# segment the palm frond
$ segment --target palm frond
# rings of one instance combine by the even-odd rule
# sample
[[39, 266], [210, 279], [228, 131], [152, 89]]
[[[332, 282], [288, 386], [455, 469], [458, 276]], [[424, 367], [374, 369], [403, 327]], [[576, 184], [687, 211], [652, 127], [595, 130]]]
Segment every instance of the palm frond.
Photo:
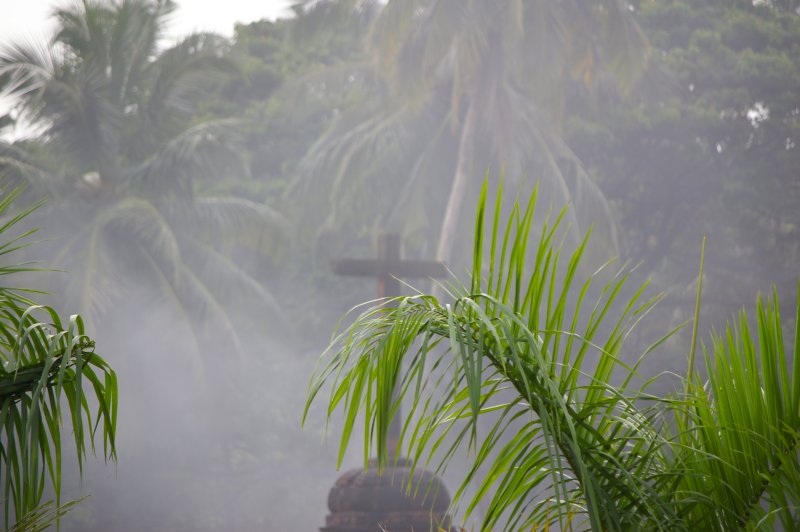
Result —
[[122, 111], [108, 96], [106, 74], [94, 65], [88, 65], [78, 72], [56, 76], [49, 81], [43, 94], [43, 103], [34, 117], [40, 122], [48, 124], [47, 131], [50, 135], [59, 138], [70, 147], [77, 160], [95, 171], [99, 171], [103, 179], [110, 180], [117, 178], [115, 167], [115, 157], [119, 151], [120, 130], [122, 123]]
[[70, 301], [79, 301], [81, 311], [89, 322], [109, 311], [124, 293], [130, 283], [125, 274], [130, 259], [129, 246], [134, 244], [143, 246], [154, 259], [160, 271], [173, 283], [180, 283], [183, 266], [180, 247], [171, 225], [153, 203], [143, 198], [131, 196], [106, 206], [87, 222], [83, 222], [62, 242], [52, 263], [56, 267], [75, 273], [76, 277], [67, 287], [60, 288]]
[[[46, 307], [27, 307], [19, 305], [13, 296], [4, 293], [0, 298], [0, 356], [3, 366], [0, 370], [0, 423], [2, 438], [0, 481], [4, 484], [6, 527], [13, 515], [22, 518], [39, 505], [47, 477], [54, 491], [58, 506], [61, 492], [61, 471], [63, 440], [62, 427], [62, 400], [67, 399], [79, 466], [82, 471], [88, 439], [93, 452], [96, 430], [101, 427], [104, 455], [113, 459], [115, 455], [114, 435], [116, 423], [116, 378], [110, 367], [93, 351], [94, 343], [84, 333], [83, 324], [79, 317], [73, 316], [68, 325], [64, 326], [55, 311]], [[94, 416], [87, 394], [98, 404]], [[84, 390], [85, 382], [95, 391], [92, 397]]]
[[236, 64], [224, 55], [228, 44], [223, 37], [210, 33], [196, 33], [186, 37], [176, 45], [168, 49], [148, 65], [148, 75], [152, 80], [146, 100], [142, 102], [150, 120], [157, 125], [163, 119], [165, 114], [192, 111], [197, 95], [207, 88], [207, 83], [237, 72]]
[[237, 147], [235, 140], [239, 132], [240, 121], [232, 119], [225, 119], [202, 122], [188, 128], [173, 138], [149, 157], [131, 170], [132, 181], [151, 196], [157, 196], [165, 194], [179, 195], [185, 198], [192, 198], [194, 194], [194, 182], [202, 178], [215, 178], [221, 175], [247, 175], [247, 168]]
[[[225, 196], [205, 196], [196, 198], [189, 209], [176, 217], [174, 224], [186, 224], [200, 234], [216, 242], [237, 242], [248, 243], [255, 249], [272, 252], [280, 248], [276, 243], [287, 243], [291, 232], [288, 221], [281, 213], [267, 205], [237, 197]], [[171, 205], [165, 207], [175, 209], [181, 206]]]
[[[484, 503], [481, 530], [546, 528], [608, 530], [752, 530], [795, 529], [800, 519], [800, 366], [788, 364], [787, 355], [800, 351], [800, 325], [796, 325], [793, 347], [785, 345], [777, 294], [757, 302], [754, 328], [744, 312], [721, 334], [713, 333], [704, 353], [708, 380], [704, 383], [693, 373], [683, 396], [662, 398], [650, 395], [636, 385], [640, 361], [673, 333], [666, 334], [633, 363], [624, 362], [623, 341], [659, 298], [644, 298], [645, 285], [631, 291], [625, 269], [612, 276], [595, 274], [579, 282], [586, 240], [568, 254], [563, 246], [565, 210], [533, 231], [535, 195], [525, 208], [514, 203], [503, 232], [500, 222], [501, 194], [491, 223], [487, 223], [485, 185], [476, 216], [472, 281], [467, 287], [453, 281], [447, 288], [451, 303], [422, 294], [383, 301], [359, 315], [348, 329], [334, 338], [310, 384], [305, 414], [326, 383], [331, 385], [327, 413], [330, 419], [340, 407], [344, 413], [339, 462], [350, 445], [359, 415], [363, 415], [365, 460], [375, 450], [381, 466], [405, 452], [419, 466], [443, 472], [461, 447], [473, 460], [454, 496], [455, 505], [466, 501], [465, 516], [470, 517]], [[387, 454], [388, 429], [404, 397], [412, 404], [394, 457]], [[800, 323], [800, 295], [795, 319]]]
[[4, 85], [0, 87], [0, 94], [22, 97], [41, 91], [48, 80], [54, 75], [58, 61], [45, 42], [38, 41], [30, 41], [6, 46], [0, 49], [0, 79], [4, 80]]
[[[94, 350], [94, 342], [85, 333], [82, 318], [73, 315], [64, 323], [53, 308], [34, 304], [14, 290], [0, 286], [0, 482], [2, 486], [5, 529], [16, 519], [18, 528], [40, 529], [71, 506], [60, 504], [63, 446], [68, 437], [63, 431], [64, 403], [70, 420], [79, 468], [82, 472], [88, 443], [94, 454], [97, 432], [102, 433], [103, 455], [112, 459], [116, 458], [115, 436], [117, 408], [117, 383], [115, 373]], [[5, 255], [25, 245], [21, 240], [31, 232], [9, 239], [6, 233], [28, 213], [30, 209], [8, 219], [0, 228], [0, 235], [5, 240], [0, 252]], [[55, 510], [40, 505], [46, 485], [51, 487], [55, 495]], [[0, 217], [9, 209], [15, 192], [0, 201]], [[2, 272], [9, 273], [29, 269], [24, 266], [3, 265]]]
[[17, 146], [0, 141], [0, 170], [6, 183], [14, 187], [20, 187], [28, 185], [34, 188], [37, 192], [52, 196], [57, 186], [57, 181], [49, 170], [43, 167], [38, 162], [22, 149]]
[[756, 307], [755, 328], [742, 310], [736, 322], [727, 326], [722, 334], [712, 334], [710, 344], [704, 351], [708, 381], [704, 386], [697, 377], [691, 379], [685, 405], [679, 405], [689, 412], [688, 420], [677, 415], [676, 453], [683, 475], [676, 491], [691, 510], [689, 518], [695, 527], [710, 530], [728, 530], [738, 528], [775, 530], [776, 520], [787, 530], [794, 529], [800, 515], [800, 493], [793, 483], [800, 475], [800, 371], [796, 362], [790, 372], [786, 354], [792, 351], [785, 347], [777, 293], [773, 292], [772, 297], [765, 300], [759, 297]]
[[232, 346], [231, 350], [234, 355], [241, 356], [242, 352], [240, 339], [235, 326], [235, 318], [227, 312], [220, 300], [200, 278], [191, 269], [185, 269], [184, 274], [184, 282], [174, 288], [182, 304], [201, 318], [192, 323], [197, 338], [202, 340], [210, 338], [203, 331], [205, 323], [215, 323], [215, 336], [223, 339], [222, 344]]
[[49, 529], [58, 523], [59, 519], [65, 515], [78, 504], [83, 500], [81, 500], [67, 502], [57, 507], [56, 508], [52, 501], [48, 501], [29, 512], [22, 518], [12, 525], [8, 532], [42, 532]]
[[258, 301], [270, 309], [273, 316], [283, 325], [287, 325], [283, 321], [281, 307], [277, 300], [265, 287], [239, 266], [230, 258], [206, 243], [196, 238], [188, 237], [185, 242], [187, 260], [193, 265], [198, 277], [218, 298], [243, 297], [251, 297], [255, 295]]
[[[500, 195], [492, 224], [485, 225], [485, 202], [482, 198], [476, 224], [473, 278], [470, 286], [451, 285], [452, 303], [441, 302], [427, 295], [392, 300], [367, 311], [332, 342], [324, 368], [313, 378], [309, 394], [309, 404], [328, 380], [333, 381], [328, 415], [341, 406], [345, 411], [340, 458], [349, 444], [358, 413], [364, 412], [365, 457], [375, 448], [381, 463], [386, 463], [387, 430], [401, 399], [392, 398], [395, 388], [414, 402], [400, 443], [419, 466], [433, 462], [438, 470], [445, 470], [457, 446], [470, 448], [477, 464], [457, 492], [456, 501], [475, 479], [479, 494], [468, 504], [467, 515], [474, 510], [479, 498], [489, 498], [483, 530], [529, 528], [547, 514], [562, 525], [575, 519], [594, 528], [625, 529], [635, 525], [667, 529], [679, 520], [671, 508], [660, 504], [652, 470], [664, 446], [650, 416], [641, 414], [635, 406], [636, 392], [610, 386], [617, 375], [627, 382], [635, 368], [626, 367], [619, 359], [625, 336], [640, 315], [647, 312], [654, 300], [642, 300], [643, 287], [625, 301], [617, 302], [628, 278], [623, 272], [601, 287], [593, 304], [583, 301], [592, 291], [592, 278], [579, 285], [576, 276], [586, 241], [570, 255], [561, 276], [562, 237], [559, 231], [564, 212], [542, 228], [536, 248], [528, 250], [536, 200], [535, 193], [526, 207], [515, 204], [504, 233], [499, 225]], [[487, 436], [479, 437], [478, 417], [500, 412]], [[608, 318], [615, 302], [622, 304], [615, 319]], [[503, 392], [511, 389], [516, 399], [506, 403]], [[484, 252], [489, 254], [488, 276], [484, 261]], [[535, 257], [530, 269], [525, 263], [529, 256]], [[492, 243], [484, 238], [485, 226]]]
[[[357, 107], [348, 109], [332, 120], [329, 126], [305, 154], [299, 164], [297, 173], [285, 191], [285, 197], [295, 202], [319, 202], [312, 210], [329, 213], [328, 218], [317, 222], [338, 228], [354, 222], [350, 213], [358, 213], [361, 219], [367, 218], [375, 219], [378, 224], [385, 223], [409, 206], [408, 199], [420, 195], [430, 195], [431, 180], [430, 164], [442, 160], [442, 142], [449, 139], [448, 119], [437, 100], [426, 102], [419, 109], [420, 102], [387, 100], [382, 96], [374, 96], [386, 90], [377, 83], [375, 91], [370, 91], [373, 99]], [[375, 201], [375, 196], [388, 199], [383, 205]], [[387, 198], [403, 198], [402, 205]]]
[[110, 16], [110, 21], [104, 21], [100, 26], [110, 29], [109, 42], [105, 45], [96, 46], [95, 49], [107, 50], [110, 69], [110, 91], [120, 104], [129, 105], [138, 103], [137, 84], [142, 78], [143, 72], [157, 51], [157, 44], [166, 21], [166, 17], [177, 7], [171, 2], [157, 2], [127, 1], [120, 4]]

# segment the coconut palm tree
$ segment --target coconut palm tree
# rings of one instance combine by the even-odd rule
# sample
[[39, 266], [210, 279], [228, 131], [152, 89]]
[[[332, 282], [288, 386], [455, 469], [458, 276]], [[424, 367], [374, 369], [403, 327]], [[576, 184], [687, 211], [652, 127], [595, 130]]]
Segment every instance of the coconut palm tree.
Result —
[[[800, 520], [800, 459], [800, 367], [787, 364], [787, 357], [800, 348], [800, 334], [795, 333], [794, 350], [785, 348], [777, 295], [756, 305], [757, 323], [754, 330], [744, 314], [721, 334], [713, 333], [704, 349], [707, 381], [692, 368], [679, 395], [658, 398], [646, 392], [649, 377], [638, 375], [639, 362], [672, 333], [668, 334], [637, 359], [624, 351], [625, 338], [659, 299], [644, 297], [645, 287], [626, 287], [628, 273], [623, 269], [609, 281], [593, 276], [581, 283], [576, 278], [587, 240], [567, 257], [562, 246], [564, 210], [538, 230], [532, 229], [536, 196], [525, 206], [514, 205], [504, 231], [500, 224], [501, 192], [493, 216], [486, 215], [485, 184], [476, 216], [473, 274], [470, 285], [450, 284], [447, 303], [423, 294], [386, 301], [364, 312], [328, 347], [321, 370], [311, 381], [308, 404], [329, 384], [328, 417], [341, 407], [343, 415], [340, 457], [348, 446], [359, 414], [363, 414], [366, 459], [375, 449], [382, 465], [403, 453], [420, 466], [444, 471], [460, 447], [468, 452], [473, 465], [465, 470], [453, 504], [464, 503], [463, 516], [468, 519], [482, 501], [488, 501], [480, 530], [525, 530], [557, 526], [562, 530], [773, 530], [778, 522], [787, 530], [796, 529]], [[394, 456], [387, 456], [387, 431], [403, 397], [412, 403]], [[472, 496], [465, 495], [473, 482], [477, 485]]]
[[31, 193], [53, 197], [46, 215], [59, 219], [59, 247], [54, 248], [54, 266], [81, 273], [68, 294], [90, 320], [108, 311], [131, 284], [143, 281], [173, 299], [195, 333], [204, 329], [198, 315], [215, 318], [234, 339], [233, 325], [223, 309], [223, 298], [232, 291], [260, 295], [265, 302], [271, 301], [270, 293], [228, 258], [220, 244], [248, 240], [268, 249], [284, 226], [281, 216], [267, 206], [238, 198], [201, 195], [200, 186], [223, 177], [246, 174], [246, 167], [237, 149], [238, 124], [231, 120], [202, 120], [194, 117], [198, 99], [219, 77], [235, 72], [235, 64], [223, 57], [228, 45], [220, 36], [194, 33], [166, 50], [159, 51], [165, 19], [176, 7], [171, 0], [128, 0], [105, 2], [88, 1], [55, 11], [58, 29], [50, 45], [14, 45], [0, 52], [0, 79], [5, 79], [4, 93], [18, 98], [20, 114], [42, 130], [37, 140], [0, 148], [0, 163], [10, 175], [29, 181]]
[[[94, 350], [94, 341], [85, 334], [83, 323], [78, 315], [63, 321], [53, 308], [35, 304], [26, 297], [25, 290], [2, 286], [0, 290], [0, 468], [5, 530], [16, 521], [13, 530], [44, 530], [75, 503], [61, 504], [62, 457], [65, 440], [73, 439], [79, 468], [83, 468], [88, 441], [93, 452], [98, 431], [102, 434], [103, 456], [113, 459], [116, 455], [115, 440], [117, 403], [116, 374]], [[11, 216], [9, 207], [19, 194], [13, 191], [0, 201], [0, 217], [4, 220], [0, 229], [0, 255], [4, 260], [0, 273], [4, 276], [30, 270], [29, 266], [6, 262], [10, 254], [27, 246], [26, 238], [30, 233], [12, 234], [19, 222], [31, 212], [32, 208]], [[43, 493], [48, 484], [56, 500], [42, 505]], [[72, 436], [64, 432], [63, 419], [65, 414], [70, 417]]]
[[[448, 198], [442, 215], [426, 214], [441, 227], [427, 229], [438, 236], [435, 253], [441, 262], [451, 259], [455, 236], [460, 225], [460, 212], [470, 187], [474, 196], [486, 162], [512, 176], [535, 175], [554, 204], [575, 203], [567, 214], [576, 232], [598, 220], [605, 223], [607, 244], [614, 246], [616, 239], [605, 200], [562, 138], [565, 96], [572, 85], [595, 86], [599, 81], [611, 86], [609, 74], [614, 74], [620, 85], [626, 85], [642, 67], [648, 45], [624, 3], [617, 0], [589, 3], [576, 1], [468, 0], [390, 0], [378, 11], [368, 43], [380, 75], [372, 99], [343, 114], [309, 152], [299, 174], [297, 188], [304, 191], [303, 180], [316, 187], [322, 179], [329, 178], [334, 202], [345, 202], [343, 181], [379, 179], [381, 184], [364, 187], [373, 200], [377, 189], [393, 200], [381, 205], [384, 210], [410, 208], [427, 197]], [[445, 168], [452, 173], [452, 181], [443, 185], [432, 179]], [[370, 2], [350, 2], [357, 10]]]

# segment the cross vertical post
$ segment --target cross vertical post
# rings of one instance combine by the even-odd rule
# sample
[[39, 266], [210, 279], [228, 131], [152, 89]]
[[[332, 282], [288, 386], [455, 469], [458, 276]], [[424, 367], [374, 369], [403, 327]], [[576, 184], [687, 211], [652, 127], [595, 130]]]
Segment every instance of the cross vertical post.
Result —
[[[377, 259], [340, 259], [333, 262], [332, 269], [335, 274], [346, 276], [373, 277], [378, 279], [378, 298], [384, 298], [397, 297], [401, 295], [399, 278], [403, 277], [442, 278], [446, 276], [447, 270], [443, 264], [436, 262], [405, 260], [401, 260], [400, 239], [399, 234], [379, 234], [377, 241], [378, 255]], [[396, 456], [397, 447], [402, 429], [402, 414], [400, 407], [393, 417], [389, 428], [388, 443], [389, 456]]]
[[[323, 532], [373, 532], [377, 530], [429, 530], [434, 523], [438, 530], [454, 531], [448, 512], [450, 497], [442, 480], [434, 474], [421, 468], [415, 468], [409, 459], [399, 456], [399, 442], [403, 424], [399, 407], [390, 424], [387, 444], [389, 455], [394, 458], [382, 475], [376, 458], [371, 458], [366, 465], [347, 472], [338, 478], [328, 496], [329, 514], [326, 518], [326, 526], [319, 529]], [[348, 276], [371, 277], [377, 280], [377, 295], [381, 298], [399, 297], [401, 293], [400, 278], [444, 278], [448, 271], [442, 263], [401, 259], [401, 237], [393, 234], [382, 234], [377, 237], [377, 257], [373, 259], [340, 259], [332, 261], [332, 269], [335, 274]], [[415, 488], [425, 485], [420, 494], [407, 492], [408, 485]], [[395, 387], [393, 399], [397, 401], [399, 389]]]
[[400, 284], [398, 278], [392, 275], [392, 270], [399, 270], [400, 262], [400, 237], [396, 234], [381, 234], [378, 238], [377, 244], [378, 250], [378, 261], [384, 262], [385, 268], [382, 276], [378, 277], [378, 297], [384, 298], [398, 297], [400, 294]]

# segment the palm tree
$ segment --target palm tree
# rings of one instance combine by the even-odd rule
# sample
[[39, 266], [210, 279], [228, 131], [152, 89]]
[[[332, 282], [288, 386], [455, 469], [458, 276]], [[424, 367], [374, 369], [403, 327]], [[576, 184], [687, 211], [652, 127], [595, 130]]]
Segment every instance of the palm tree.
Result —
[[[554, 204], [575, 203], [567, 214], [576, 232], [593, 221], [605, 221], [607, 244], [617, 244], [606, 201], [562, 138], [565, 95], [572, 84], [595, 86], [599, 80], [608, 85], [608, 74], [613, 73], [625, 86], [642, 66], [648, 48], [625, 3], [617, 0], [589, 3], [577, 1], [467, 0], [390, 0], [376, 15], [367, 48], [373, 52], [379, 76], [378, 98], [344, 114], [310, 151], [298, 178], [316, 184], [326, 176], [331, 179], [334, 201], [342, 198], [343, 181], [380, 177], [385, 196], [406, 199], [397, 208], [413, 208], [414, 202], [433, 194], [441, 205], [441, 193], [447, 197], [436, 244], [437, 259], [445, 262], [451, 259], [463, 202], [483, 171], [474, 161], [485, 161], [513, 176], [536, 174]], [[453, 180], [442, 188], [430, 176], [441, 175], [441, 158], [445, 158]], [[376, 185], [365, 192], [374, 198]], [[370, 3], [349, 2], [357, 6]]]
[[193, 117], [200, 97], [221, 77], [235, 72], [235, 65], [225, 57], [227, 42], [213, 34], [193, 34], [168, 49], [158, 51], [165, 19], [176, 7], [171, 0], [128, 0], [105, 2], [88, 1], [55, 11], [59, 27], [50, 46], [14, 45], [0, 53], [0, 79], [5, 79], [4, 93], [18, 98], [22, 114], [43, 130], [36, 141], [0, 147], [0, 163], [8, 173], [28, 181], [33, 193], [53, 198], [47, 214], [58, 218], [62, 244], [54, 255], [55, 266], [82, 274], [70, 287], [70, 300], [78, 303], [89, 320], [108, 311], [131, 283], [142, 281], [172, 298], [196, 334], [204, 328], [196, 315], [215, 318], [234, 340], [234, 327], [223, 308], [223, 298], [232, 291], [259, 295], [265, 303], [271, 301], [270, 293], [228, 258], [220, 244], [248, 240], [268, 249], [285, 226], [280, 215], [265, 205], [238, 198], [199, 194], [199, 186], [230, 175], [246, 175], [246, 167], [236, 148], [239, 125], [233, 120], [204, 120]]
[[[104, 457], [116, 458], [115, 438], [117, 405], [117, 386], [115, 373], [94, 350], [94, 341], [85, 334], [80, 316], [72, 316], [64, 323], [53, 308], [35, 304], [23, 295], [24, 290], [2, 286], [0, 290], [0, 482], [2, 486], [5, 530], [16, 520], [13, 530], [44, 530], [76, 503], [61, 504], [62, 453], [65, 439], [71, 438], [63, 430], [63, 402], [65, 398], [79, 467], [82, 471], [88, 441], [93, 452], [98, 429], [102, 435]], [[4, 220], [0, 232], [0, 257], [7, 259], [11, 253], [27, 246], [25, 239], [31, 232], [8, 236], [17, 224], [34, 209], [29, 209], [15, 215], [9, 215], [10, 206], [19, 194], [13, 191], [0, 201], [0, 215]], [[10, 263], [0, 267], [0, 276], [30, 270], [29, 266]], [[42, 504], [43, 492], [48, 483], [53, 491], [56, 502]]]
[[[420, 465], [443, 471], [459, 448], [465, 447], [475, 465], [467, 469], [453, 503], [465, 502], [464, 517], [470, 517], [481, 501], [488, 500], [480, 530], [546, 528], [609, 530], [773, 530], [778, 522], [787, 530], [800, 525], [800, 459], [800, 367], [787, 365], [777, 296], [757, 303], [757, 325], [753, 331], [745, 314], [704, 347], [707, 382], [691, 369], [682, 393], [670, 398], [650, 395], [637, 370], [643, 357], [667, 338], [669, 333], [637, 359], [625, 358], [624, 340], [659, 298], [644, 298], [645, 287], [626, 288], [628, 272], [622, 270], [607, 283], [594, 276], [582, 283], [575, 281], [587, 240], [567, 258], [562, 247], [564, 210], [536, 233], [532, 229], [536, 196], [524, 208], [515, 203], [504, 233], [500, 225], [501, 192], [487, 224], [484, 184], [476, 220], [473, 272], [470, 286], [451, 285], [449, 305], [427, 295], [398, 298], [369, 309], [330, 344], [321, 371], [312, 379], [306, 410], [325, 384], [331, 384], [328, 417], [340, 406], [344, 412], [340, 457], [348, 446], [359, 414], [364, 413], [365, 458], [376, 448], [380, 463], [397, 458], [386, 454], [387, 431], [403, 395], [413, 402], [396, 448]], [[478, 485], [471, 499], [464, 494], [473, 481]], [[800, 335], [795, 332], [794, 353], [800, 348]]]

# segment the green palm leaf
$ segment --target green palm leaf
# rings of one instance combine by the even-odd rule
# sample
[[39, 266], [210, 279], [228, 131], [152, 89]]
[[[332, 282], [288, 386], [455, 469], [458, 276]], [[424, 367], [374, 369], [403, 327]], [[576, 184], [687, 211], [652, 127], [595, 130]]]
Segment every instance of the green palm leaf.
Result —
[[[339, 459], [350, 442], [357, 412], [365, 412], [366, 457], [374, 444], [381, 462], [386, 463], [386, 434], [399, 400], [392, 398], [395, 387], [413, 403], [400, 443], [418, 465], [433, 463], [439, 471], [446, 468], [457, 446], [468, 446], [476, 463], [455, 496], [457, 501], [476, 480], [478, 493], [468, 504], [466, 515], [474, 511], [480, 498], [489, 498], [482, 529], [518, 529], [553, 519], [563, 526], [569, 521], [617, 530], [636, 525], [668, 528], [678, 520], [672, 509], [660, 503], [652, 471], [664, 446], [653, 424], [654, 415], [639, 412], [635, 404], [636, 393], [610, 386], [616, 375], [627, 381], [634, 371], [619, 362], [623, 341], [633, 323], [652, 306], [655, 300], [641, 300], [642, 289], [635, 292], [612, 320], [609, 312], [626, 282], [626, 274], [617, 275], [594, 291], [594, 277], [577, 285], [576, 275], [586, 241], [569, 256], [564, 273], [560, 275], [563, 236], [558, 236], [564, 212], [542, 228], [535, 249], [529, 250], [536, 196], [523, 208], [515, 203], [505, 231], [501, 233], [497, 214], [488, 230], [492, 243], [484, 240], [485, 202], [480, 204], [476, 228], [474, 275], [470, 288], [455, 285], [450, 288], [454, 301], [447, 304], [427, 295], [392, 300], [363, 313], [348, 330], [336, 338], [329, 349], [329, 361], [312, 381], [309, 404], [327, 379], [332, 381], [329, 415], [340, 405], [346, 412]], [[487, 435], [479, 435], [478, 417], [494, 412], [496, 418]], [[485, 252], [489, 258], [488, 277], [483, 265]], [[591, 293], [598, 293], [593, 303], [583, 301]], [[535, 257], [531, 268], [525, 264], [529, 257]]]
[[691, 379], [685, 405], [681, 404], [680, 409], [686, 408], [690, 415], [688, 419], [676, 415], [675, 453], [680, 458], [679, 467], [687, 470], [677, 490], [690, 504], [689, 519], [696, 527], [711, 530], [728, 530], [738, 528], [774, 530], [779, 522], [785, 530], [795, 530], [800, 516], [800, 493], [795, 482], [800, 475], [800, 371], [796, 362], [791, 370], [787, 364], [787, 352], [797, 353], [798, 338], [795, 332], [794, 351], [785, 348], [777, 292], [768, 300], [759, 297], [756, 307], [756, 322], [754, 328], [743, 310], [735, 323], [728, 325], [722, 334], [713, 334], [709, 345], [704, 351], [708, 381], [703, 385], [697, 378]]
[[668, 333], [633, 363], [625, 363], [624, 339], [660, 298], [644, 298], [646, 285], [631, 291], [624, 269], [614, 275], [596, 273], [579, 282], [586, 239], [568, 256], [564, 249], [563, 212], [533, 232], [536, 194], [525, 207], [514, 203], [504, 230], [500, 223], [501, 195], [497, 199], [491, 225], [487, 223], [485, 186], [476, 217], [473, 275], [469, 288], [454, 282], [446, 288], [451, 302], [424, 295], [390, 299], [361, 313], [347, 330], [335, 337], [310, 385], [305, 413], [326, 384], [330, 385], [327, 415], [343, 410], [339, 462], [351, 443], [359, 415], [363, 414], [365, 460], [375, 450], [382, 466], [399, 456], [387, 455], [387, 431], [403, 400], [411, 404], [396, 453], [406, 453], [419, 466], [444, 471], [459, 448], [473, 460], [454, 496], [454, 503], [466, 518], [482, 509], [481, 530], [514, 530], [553, 526], [563, 529], [624, 530], [751, 530], [796, 529], [800, 516], [800, 448], [800, 368], [787, 362], [787, 354], [800, 350], [800, 336], [795, 335], [793, 350], [786, 347], [776, 294], [757, 303], [755, 328], [744, 314], [704, 349], [708, 382], [691, 374], [684, 397], [658, 398], [637, 387], [639, 362], [673, 333]]
[[[80, 316], [72, 316], [65, 323], [52, 308], [34, 304], [14, 290], [0, 286], [0, 481], [2, 485], [5, 528], [18, 519], [16, 529], [41, 530], [53, 519], [64, 513], [71, 505], [60, 505], [62, 457], [65, 436], [63, 429], [64, 404], [68, 405], [66, 413], [69, 417], [80, 471], [85, 460], [87, 441], [93, 453], [98, 430], [102, 434], [103, 456], [114, 459], [116, 455], [115, 438], [117, 406], [117, 385], [115, 373], [94, 350], [94, 343], [85, 333]], [[9, 232], [30, 210], [9, 218], [0, 230], [4, 243], [0, 251], [4, 255], [20, 248], [27, 233], [17, 237], [7, 237]], [[40, 505], [46, 484], [51, 487], [55, 495], [55, 510]], [[17, 194], [13, 193], [0, 202], [0, 216], [6, 213]], [[15, 273], [30, 268], [4, 264], [0, 269], [1, 274]]]

